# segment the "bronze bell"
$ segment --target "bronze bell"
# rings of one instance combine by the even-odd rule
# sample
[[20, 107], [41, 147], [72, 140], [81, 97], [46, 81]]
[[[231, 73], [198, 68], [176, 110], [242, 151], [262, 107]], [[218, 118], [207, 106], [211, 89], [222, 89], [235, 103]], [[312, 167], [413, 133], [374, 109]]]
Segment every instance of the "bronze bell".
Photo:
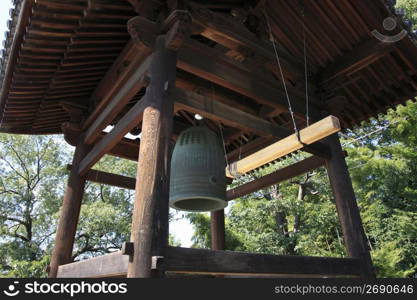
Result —
[[205, 126], [199, 126], [197, 127], [192, 127], [183, 131], [178, 138], [174, 148], [171, 163], [170, 192], [170, 197], [169, 201], [172, 208], [188, 211], [213, 211], [222, 209], [227, 206], [226, 195], [225, 160], [221, 141], [215, 133]]

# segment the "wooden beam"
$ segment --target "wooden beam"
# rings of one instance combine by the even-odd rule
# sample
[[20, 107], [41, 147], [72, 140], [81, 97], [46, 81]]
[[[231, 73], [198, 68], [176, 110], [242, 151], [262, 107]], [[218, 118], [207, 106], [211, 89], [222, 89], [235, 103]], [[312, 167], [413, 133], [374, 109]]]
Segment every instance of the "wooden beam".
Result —
[[225, 218], [224, 209], [220, 210], [211, 212], [211, 249], [214, 250], [225, 250]]
[[295, 134], [287, 137], [257, 152], [231, 164], [230, 166], [226, 168], [226, 176], [232, 178], [237, 174], [243, 174], [255, 169], [279, 158], [293, 152], [303, 148], [304, 146], [318, 141], [336, 132], [340, 131], [341, 127], [339, 121], [336, 117], [330, 116], [305, 128], [299, 132], [299, 137]]
[[342, 148], [337, 134], [327, 137], [324, 142], [328, 143], [332, 152], [332, 158], [326, 162], [326, 167], [335, 200], [338, 215], [342, 228], [344, 240], [347, 247], [347, 252], [350, 257], [356, 258], [361, 261], [360, 270], [362, 277], [369, 278], [375, 277], [371, 258], [357, 203], [347, 165], [344, 157]]
[[[85, 176], [86, 180], [89, 181], [107, 185], [117, 187], [133, 190], [135, 189], [135, 185], [136, 179], [134, 178], [116, 174], [90, 169]], [[67, 165], [67, 170], [72, 170], [72, 165], [71, 164]]]
[[[275, 64], [275, 56], [271, 42], [258, 38], [255, 34], [251, 32], [244, 26], [243, 22], [237, 22], [234, 18], [228, 17], [224, 14], [220, 14], [206, 8], [200, 7], [196, 5], [192, 5], [190, 9], [194, 25], [202, 29], [194, 29], [201, 34], [201, 35], [239, 53], [244, 57], [255, 55]], [[285, 73], [290, 73], [292, 78], [300, 77], [304, 73], [302, 63], [298, 62], [288, 53], [282, 49], [278, 49], [282, 66]]]
[[108, 134], [107, 134], [99, 141], [82, 161], [80, 164], [78, 172], [82, 175], [85, 175], [91, 167], [103, 157], [107, 153], [132, 129], [140, 123], [145, 108], [148, 104], [146, 97], [144, 97], [134, 105], [119, 121]]
[[288, 256], [260, 254], [226, 251], [217, 251], [202, 249], [193, 249], [169, 247], [169, 250], [163, 260], [166, 270], [185, 273], [199, 273], [222, 274], [228, 275], [235, 274], [303, 274], [310, 275], [314, 274], [334, 276], [343, 275], [358, 275], [359, 265], [359, 260], [348, 258], [332, 258], [297, 256]]
[[343, 56], [324, 69], [321, 73], [321, 79], [322, 83], [327, 82], [339, 76], [351, 73], [357, 72], [372, 63], [384, 56], [389, 52], [393, 50], [394, 45], [390, 43], [382, 43], [375, 39], [372, 39], [366, 42], [365, 42], [357, 47], [355, 47], [353, 51]]
[[100, 114], [95, 114], [95, 119], [86, 131], [84, 142], [88, 144], [94, 143], [95, 141], [106, 126], [110, 124], [113, 120], [122, 110], [126, 105], [146, 84], [146, 76], [149, 66], [150, 60], [148, 56], [133, 73], [130, 74], [129, 78], [125, 78], [126, 81], [122, 83], [119, 82], [118, 89], [112, 96], [108, 98], [107, 105], [102, 110]]
[[129, 3], [133, 6], [135, 10], [139, 15], [144, 16], [150, 19], [154, 19], [156, 16], [158, 11], [162, 5], [162, 2], [157, 0], [150, 0], [146, 1], [140, 0], [128, 0]]
[[[288, 106], [284, 90], [280, 84], [258, 74], [256, 68], [247, 67], [232, 61], [224, 55], [209, 47], [195, 41], [189, 40], [183, 46], [179, 52], [178, 63], [179, 68], [190, 73], [246, 96], [268, 106], [276, 109], [282, 112], [288, 112]], [[301, 119], [305, 119], [305, 104], [303, 100], [289, 90], [290, 96], [295, 114]], [[315, 106], [310, 105], [310, 118], [317, 121], [320, 117], [320, 112]]]
[[69, 176], [66, 190], [62, 206], [60, 211], [60, 215], [58, 227], [55, 239], [55, 244], [51, 260], [48, 277], [55, 278], [58, 270], [58, 266], [69, 263], [71, 260], [73, 247], [82, 201], [86, 179], [78, 174], [78, 167], [83, 157], [87, 154], [91, 147], [84, 144], [80, 144], [76, 147], [72, 163], [74, 167]]
[[129, 261], [129, 256], [123, 255], [119, 250], [117, 252], [92, 258], [80, 261], [59, 266], [57, 277], [60, 278], [103, 278], [122, 277], [126, 277], [128, 261]]
[[261, 118], [220, 102], [214, 101], [210, 98], [184, 89], [176, 88], [174, 92], [175, 104], [175, 108], [178, 110], [184, 110], [199, 114], [212, 120], [219, 121], [229, 126], [256, 133], [256, 134], [261, 135], [273, 136], [279, 138], [283, 138], [290, 135], [290, 131], [284, 128], [275, 125]]
[[325, 160], [318, 157], [312, 156], [304, 160], [283, 168], [257, 179], [227, 191], [227, 199], [228, 201], [236, 199], [246, 195], [279, 183], [301, 175], [316, 169], [325, 165]]
[[[150, 62], [150, 54], [152, 53], [156, 36], [162, 31], [168, 31], [167, 36], [167, 47], [177, 50], [188, 36], [187, 33], [188, 24], [191, 20], [188, 15], [178, 11], [174, 11], [161, 25], [151, 21], [147, 17], [139, 16], [131, 19], [128, 23], [128, 30], [132, 38], [127, 44], [110, 69], [94, 91], [91, 97], [91, 101], [98, 104], [93, 112], [86, 121], [83, 128], [86, 130], [85, 143], [90, 144], [94, 143], [100, 133], [121, 111], [139, 90], [148, 84], [147, 74]], [[141, 7], [153, 9], [156, 3], [143, 4], [143, 2], [135, 3]]]
[[[175, 273], [198, 274], [239, 275], [263, 276], [268, 275], [272, 276], [283, 275], [289, 276], [297, 274], [304, 277], [320, 276], [324, 277], [359, 276], [360, 262], [358, 259], [344, 258], [271, 255], [226, 251], [217, 251], [202, 249], [192, 249], [172, 247], [168, 247], [165, 257], [160, 260], [156, 260], [153, 267], [158, 268], [163, 264], [167, 271]], [[58, 277], [63, 278], [89, 278], [122, 277], [126, 276], [129, 256], [117, 252], [65, 265], [59, 267]]]
[[168, 244], [169, 185], [170, 169], [170, 146], [172, 133], [173, 113], [174, 102], [172, 96], [172, 92], [175, 87], [177, 53], [165, 47], [165, 35], [158, 36], [150, 68], [150, 83], [144, 96], [150, 101], [144, 112], [138, 164], [135, 201], [132, 220], [131, 240], [134, 245], [134, 253], [131, 257], [128, 267], [128, 277], [141, 277], [148, 278], [154, 275], [163, 276], [163, 270], [158, 274], [153, 274], [151, 268], [152, 256], [165, 256], [165, 251]]
[[[255, 133], [261, 136], [268, 136], [280, 139], [287, 137], [291, 135], [291, 131], [283, 127], [277, 126], [266, 120], [223, 103], [215, 101], [208, 97], [194, 92], [178, 88], [176, 88], [174, 92], [174, 98], [176, 99], [175, 106], [176, 110], [184, 110], [199, 114], [209, 119], [219, 121], [229, 126]], [[303, 148], [303, 150], [318, 156], [328, 158], [329, 156], [329, 151], [326, 146], [320, 143], [314, 143]]]
[[132, 161], [137, 162], [138, 155], [139, 151], [139, 143], [136, 143], [128, 139], [124, 138], [108, 152], [108, 154], [117, 157], [127, 159]]
[[85, 139], [86, 143], [90, 144], [94, 142], [100, 132], [110, 123], [138, 91], [147, 84], [146, 74], [149, 66], [149, 59], [147, 59], [152, 52], [155, 37], [158, 26], [154, 23], [143, 17], [138, 17], [128, 21], [128, 30], [132, 37], [107, 73], [102, 79], [93, 93], [91, 97], [91, 101], [98, 104], [84, 123], [84, 128], [87, 132]]

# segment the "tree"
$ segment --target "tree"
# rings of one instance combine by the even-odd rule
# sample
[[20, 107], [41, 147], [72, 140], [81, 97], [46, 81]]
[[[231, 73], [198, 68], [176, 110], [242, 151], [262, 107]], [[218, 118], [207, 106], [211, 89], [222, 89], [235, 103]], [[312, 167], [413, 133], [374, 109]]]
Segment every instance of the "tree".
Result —
[[[1, 134], [0, 139], [0, 171], [2, 175], [0, 179], [0, 248], [1, 258], [0, 265], [2, 272], [14, 276], [22, 275], [21, 264], [25, 265], [26, 275], [39, 277], [48, 260], [43, 260], [43, 253], [48, 247], [53, 237], [54, 232], [53, 227], [56, 223], [54, 216], [59, 208], [58, 200], [62, 195], [63, 188], [62, 179], [64, 175], [64, 168], [62, 163], [65, 159], [65, 155], [59, 150], [60, 146], [53, 138], [24, 136], [11, 136]], [[27, 265], [33, 261], [37, 261], [37, 267]]]
[[[59, 216], [59, 209], [62, 204], [68, 173], [66, 165], [71, 159], [73, 150], [59, 137], [8, 135], [0, 134], [0, 220], [0, 276], [9, 277], [46, 277], [46, 267], [49, 263], [50, 257], [54, 243], [55, 233]], [[133, 191], [87, 182], [74, 244], [72, 260], [76, 261], [108, 253], [120, 249], [123, 242], [130, 240], [130, 232], [134, 195]], [[94, 168], [100, 170], [132, 177], [136, 176], [136, 166], [135, 162], [109, 156], [105, 156]], [[170, 244], [177, 246], [181, 245], [174, 236], [170, 236]]]
[[[59, 212], [65, 190], [67, 174], [66, 165], [71, 159], [72, 151], [60, 137], [26, 136], [0, 134], [0, 171], [2, 175], [0, 181], [0, 276], [15, 277], [39, 277], [46, 276], [45, 269], [50, 259]], [[133, 192], [92, 183], [88, 183], [82, 205], [79, 224], [74, 245], [73, 260], [77, 260], [110, 252], [120, 248], [122, 243], [129, 239], [133, 196]], [[135, 172], [136, 163], [107, 156], [94, 168], [132, 176]]]
[[404, 9], [405, 13], [405, 17], [410, 20], [413, 24], [412, 28], [415, 29], [417, 28], [417, 2], [413, 0], [398, 0], [397, 3], [397, 7], [400, 8]]

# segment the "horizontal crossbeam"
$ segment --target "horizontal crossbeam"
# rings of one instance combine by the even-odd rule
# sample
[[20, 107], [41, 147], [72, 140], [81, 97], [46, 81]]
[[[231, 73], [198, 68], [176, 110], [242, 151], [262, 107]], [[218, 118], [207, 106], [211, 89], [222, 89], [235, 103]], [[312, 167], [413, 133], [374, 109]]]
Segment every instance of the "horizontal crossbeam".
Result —
[[[87, 180], [93, 182], [101, 184], [128, 189], [133, 190], [135, 189], [136, 179], [134, 178], [116, 174], [90, 169], [85, 175]], [[68, 170], [72, 170], [72, 165], [70, 164], [66, 166]]]
[[313, 156], [291, 165], [278, 170], [272, 173], [259, 178], [235, 188], [227, 191], [227, 200], [233, 200], [257, 191], [290, 179], [301, 175], [316, 169], [325, 165], [325, 160], [318, 157]]
[[[253, 276], [278, 275], [297, 275], [309, 277], [310, 276], [359, 276], [360, 264], [359, 259], [347, 258], [296, 256], [271, 255], [226, 251], [217, 251], [202, 249], [197, 249], [174, 247], [168, 247], [166, 257], [162, 258], [154, 258], [154, 262], [153, 267], [157, 269], [163, 267], [166, 271], [176, 273], [196, 274], [249, 275]], [[78, 262], [60, 266], [58, 272], [58, 277], [63, 278], [81, 278], [120, 277], [126, 276], [129, 256], [123, 255], [120, 251], [115, 253]]]
[[232, 178], [238, 174], [244, 174], [262, 166], [284, 156], [301, 149], [306, 145], [309, 145], [318, 141], [336, 132], [340, 131], [341, 127], [337, 118], [333, 116], [330, 116], [305, 128], [300, 131], [299, 134], [293, 134], [250, 155], [233, 163], [226, 168], [226, 176]]

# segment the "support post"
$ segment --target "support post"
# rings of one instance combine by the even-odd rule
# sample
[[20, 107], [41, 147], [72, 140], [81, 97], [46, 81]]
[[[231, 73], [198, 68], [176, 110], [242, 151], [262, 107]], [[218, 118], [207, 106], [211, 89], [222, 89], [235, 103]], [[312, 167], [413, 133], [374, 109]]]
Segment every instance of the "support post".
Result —
[[325, 138], [325, 142], [330, 146], [331, 152], [331, 159], [326, 161], [326, 167], [335, 200], [338, 215], [342, 228], [344, 240], [347, 248], [347, 252], [349, 257], [360, 259], [362, 268], [361, 272], [361, 276], [367, 278], [371, 278], [375, 276], [371, 259], [363, 227], [352, 184], [342, 148], [337, 133]]
[[86, 179], [78, 174], [78, 168], [81, 161], [90, 150], [91, 146], [80, 143], [75, 149], [72, 165], [74, 165], [70, 172], [67, 186], [61, 210], [58, 228], [56, 233], [55, 244], [50, 264], [48, 277], [54, 278], [57, 276], [58, 266], [72, 262], [71, 261], [72, 251], [79, 217]]
[[224, 209], [220, 210], [211, 212], [211, 249], [214, 250], [225, 250], [225, 218]]
[[[156, 42], [149, 73], [150, 77], [150, 83], [147, 89], [144, 100], [148, 101], [148, 106], [144, 109], [142, 128], [142, 133], [139, 154], [136, 187], [136, 192], [132, 223], [131, 240], [134, 245], [134, 252], [129, 261], [127, 277], [134, 278], [142, 277], [147, 278], [152, 277], [152, 256], [164, 256], [168, 242], [168, 206], [170, 163], [170, 140], [172, 133], [173, 111], [173, 101], [171, 93], [175, 85], [177, 56], [176, 52], [165, 48], [165, 36], [158, 36]], [[157, 241], [153, 242], [154, 237], [158, 237]]]

